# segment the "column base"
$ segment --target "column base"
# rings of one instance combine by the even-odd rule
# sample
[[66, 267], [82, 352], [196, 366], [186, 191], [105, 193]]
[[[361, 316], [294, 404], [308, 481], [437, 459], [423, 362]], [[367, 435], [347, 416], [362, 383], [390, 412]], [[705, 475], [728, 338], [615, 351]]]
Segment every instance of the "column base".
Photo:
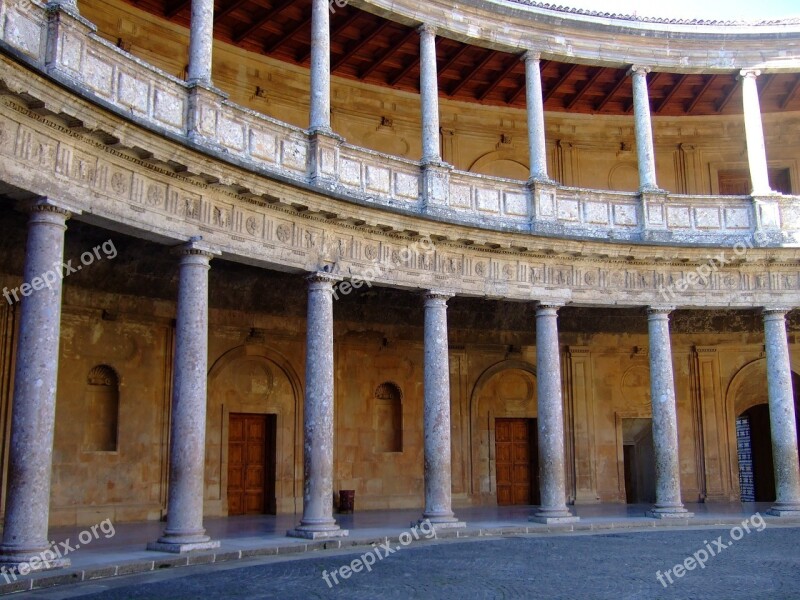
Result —
[[439, 529], [457, 529], [466, 527], [466, 522], [458, 520], [457, 518], [453, 517], [447, 520], [436, 520], [433, 518], [422, 516], [424, 517], [418, 520], [417, 524], [428, 523], [434, 530]]
[[180, 554], [193, 551], [213, 549], [220, 547], [220, 540], [210, 540], [203, 542], [186, 542], [188, 543], [160, 541], [152, 542], [147, 544], [147, 550], [154, 551]]
[[694, 513], [688, 512], [682, 505], [675, 506], [663, 506], [661, 507], [657, 506], [646, 512], [646, 516], [651, 518], [662, 519], [686, 519], [694, 517]]
[[573, 515], [565, 508], [563, 509], [541, 509], [529, 517], [529, 521], [544, 524], [561, 524], [572, 523], [580, 521], [580, 517]]
[[5, 550], [0, 549], [0, 574], [16, 574], [22, 576], [49, 570], [71, 567], [71, 560], [68, 558], [55, 558], [50, 559], [42, 556], [46, 552], [55, 556], [55, 553], [48, 549], [38, 552], [21, 552], [14, 550]]
[[345, 537], [349, 536], [349, 530], [343, 529], [336, 525], [329, 529], [321, 529], [315, 526], [301, 526], [287, 531], [287, 536], [292, 537], [312, 540], [334, 538]]
[[770, 516], [783, 517], [793, 517], [800, 518], [800, 504], [796, 503], [778, 503], [767, 510], [766, 514]]

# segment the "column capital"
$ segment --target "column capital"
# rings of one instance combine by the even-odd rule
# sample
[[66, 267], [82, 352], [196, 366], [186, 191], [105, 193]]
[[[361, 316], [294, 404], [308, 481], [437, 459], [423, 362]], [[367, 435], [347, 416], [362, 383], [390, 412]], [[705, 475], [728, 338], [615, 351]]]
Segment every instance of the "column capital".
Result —
[[420, 35], [424, 34], [437, 35], [437, 28], [433, 25], [426, 23], [422, 23], [417, 29], [417, 31]]
[[754, 79], [761, 75], [761, 71], [757, 69], [741, 69], [736, 79], [743, 79], [747, 78]]
[[541, 53], [537, 51], [532, 50], [528, 50], [519, 58], [526, 62], [530, 61], [539, 62], [541, 59]]
[[536, 303], [536, 307], [537, 315], [541, 312], [551, 312], [556, 313], [565, 306], [565, 302], [551, 301], [541, 301]]
[[186, 243], [176, 247], [175, 252], [183, 257], [192, 257], [194, 256], [201, 257], [209, 261], [216, 256], [221, 256], [221, 251], [213, 246], [203, 241], [201, 236], [197, 236], [189, 239]]
[[674, 312], [677, 308], [675, 306], [667, 305], [656, 305], [647, 307], [647, 313], [649, 318], [657, 318], [661, 316], [665, 318], [669, 317], [670, 313]]
[[25, 200], [18, 203], [17, 209], [28, 214], [41, 213], [51, 213], [55, 215], [63, 216], [66, 220], [75, 215], [80, 215], [82, 211], [67, 204], [67, 203], [47, 197], [34, 198], [36, 199]]
[[455, 297], [453, 293], [440, 290], [426, 290], [423, 294], [426, 306], [430, 303], [431, 304], [437, 304], [442, 303], [446, 305], [447, 301], [453, 297]]
[[310, 288], [322, 289], [327, 288], [331, 289], [334, 285], [342, 280], [342, 278], [327, 272], [320, 271], [307, 274], [306, 279], [309, 283]]
[[627, 75], [638, 75], [645, 76], [652, 71], [651, 67], [642, 65], [633, 65], [627, 70]]
[[793, 310], [793, 307], [783, 306], [764, 306], [761, 311], [764, 319], [784, 319], [787, 313]]

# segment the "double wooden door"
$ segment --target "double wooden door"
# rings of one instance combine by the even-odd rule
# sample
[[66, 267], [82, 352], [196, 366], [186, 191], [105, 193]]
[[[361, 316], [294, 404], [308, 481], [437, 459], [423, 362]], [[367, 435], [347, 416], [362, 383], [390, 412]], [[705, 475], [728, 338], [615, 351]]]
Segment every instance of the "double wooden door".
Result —
[[247, 414], [231, 413], [229, 419], [228, 486], [228, 515], [265, 514], [276, 514], [275, 476], [276, 472], [276, 448], [277, 416], [265, 414]]
[[537, 430], [536, 419], [523, 419], [497, 418], [495, 422], [497, 502], [500, 505], [522, 505], [539, 504], [539, 492]]

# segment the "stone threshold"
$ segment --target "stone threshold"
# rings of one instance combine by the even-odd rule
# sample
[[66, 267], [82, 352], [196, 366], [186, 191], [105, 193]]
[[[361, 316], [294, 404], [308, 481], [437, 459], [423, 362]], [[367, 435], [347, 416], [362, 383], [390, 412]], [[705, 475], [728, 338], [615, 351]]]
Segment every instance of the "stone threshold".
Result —
[[[400, 543], [399, 534], [390, 536], [340, 538], [306, 542], [298, 540], [279, 540], [277, 544], [245, 549], [222, 548], [211, 551], [196, 551], [177, 556], [154, 552], [153, 558], [122, 561], [115, 564], [101, 564], [85, 567], [43, 572], [5, 583], [0, 575], [0, 595], [10, 594], [109, 578], [163, 570], [169, 568], [221, 563], [270, 556], [280, 556], [328, 550], [357, 549], [387, 543], [394, 545]], [[492, 538], [525, 535], [591, 532], [601, 533], [618, 530], [631, 532], [684, 527], [699, 529], [741, 525], [748, 518], [743, 515], [727, 515], [723, 517], [662, 519], [636, 518], [595, 521], [589, 519], [572, 523], [556, 524], [499, 525], [495, 526], [438, 529], [435, 538], [414, 540], [414, 544], [434, 540], [470, 538]], [[800, 518], [763, 516], [767, 526], [800, 526]]]

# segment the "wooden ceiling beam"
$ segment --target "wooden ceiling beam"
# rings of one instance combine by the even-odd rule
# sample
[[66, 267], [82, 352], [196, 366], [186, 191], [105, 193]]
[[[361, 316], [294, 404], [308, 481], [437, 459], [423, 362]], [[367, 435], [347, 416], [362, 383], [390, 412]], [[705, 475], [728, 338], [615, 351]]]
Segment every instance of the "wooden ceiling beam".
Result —
[[519, 56], [512, 56], [507, 67], [491, 82], [477, 98], [479, 101], [483, 101], [489, 94], [495, 90], [497, 86], [501, 84], [514, 70], [519, 65], [521, 61]]
[[400, 48], [406, 44], [411, 39], [416, 37], [417, 33], [415, 29], [409, 29], [405, 36], [396, 43], [390, 43], [389, 47], [384, 51], [382, 55], [375, 60], [369, 67], [359, 74], [358, 78], [363, 80], [376, 70]]
[[241, 31], [232, 36], [234, 43], [239, 43], [266, 24], [275, 18], [281, 12], [288, 7], [293, 4], [295, 0], [276, 1], [269, 10], [260, 17], [252, 21]]
[[447, 61], [438, 71], [439, 77], [449, 69], [473, 47], [467, 44], [463, 44]]
[[597, 81], [599, 78], [605, 71], [605, 67], [599, 67], [595, 73], [589, 78], [585, 84], [573, 97], [566, 106], [567, 109], [570, 109], [578, 103], [589, 90]]
[[543, 97], [543, 101], [546, 102], [555, 94], [559, 87], [565, 83], [571, 76], [580, 65], [576, 63], [571, 65], [559, 78], [553, 86], [544, 93]]
[[397, 74], [389, 81], [389, 85], [395, 86], [420, 64], [421, 60], [419, 56], [417, 56], [403, 67], [398, 74]]
[[478, 65], [472, 68], [467, 75], [462, 77], [460, 81], [450, 90], [446, 94], [451, 97], [458, 93], [469, 81], [493, 60], [498, 53], [496, 50], [490, 50], [488, 53]]
[[728, 104], [739, 87], [738, 79], [734, 81], [729, 90], [723, 97], [715, 106], [715, 111], [719, 114]]
[[393, 22], [386, 20], [378, 27], [372, 30], [372, 32], [362, 39], [356, 42], [354, 42], [350, 48], [332, 64], [331, 70], [336, 71], [342, 66], [351, 58], [384, 31]]
[[695, 96], [694, 98], [685, 109], [685, 114], [691, 114], [694, 109], [697, 105], [703, 96], [713, 84], [715, 82], [717, 75], [710, 75], [700, 90]]
[[214, 20], [216, 24], [222, 19], [236, 10], [248, 2], [250, 0], [233, 0], [225, 6], [220, 8], [219, 10], [215, 11], [214, 16]]
[[310, 11], [306, 18], [280, 37], [264, 49], [267, 54], [272, 54], [297, 33], [307, 27], [310, 26], [312, 17]]
[[682, 74], [679, 78], [677, 82], [676, 82], [654, 110], [654, 113], [657, 114], [661, 112], [669, 103], [678, 91], [682, 85], [686, 82], [689, 76], [688, 74]]
[[176, 0], [176, 1], [166, 4], [164, 11], [164, 15], [168, 18], [171, 19], [191, 4], [191, 0]]
[[780, 107], [783, 111], [787, 108], [794, 98], [800, 91], [800, 74], [795, 74], [795, 81], [793, 85], [789, 91], [780, 104]]
[[622, 72], [622, 74], [611, 89], [606, 94], [604, 98], [598, 103], [594, 107], [594, 111], [599, 111], [603, 109], [606, 105], [621, 88], [627, 80], [628, 76], [626, 72]]

